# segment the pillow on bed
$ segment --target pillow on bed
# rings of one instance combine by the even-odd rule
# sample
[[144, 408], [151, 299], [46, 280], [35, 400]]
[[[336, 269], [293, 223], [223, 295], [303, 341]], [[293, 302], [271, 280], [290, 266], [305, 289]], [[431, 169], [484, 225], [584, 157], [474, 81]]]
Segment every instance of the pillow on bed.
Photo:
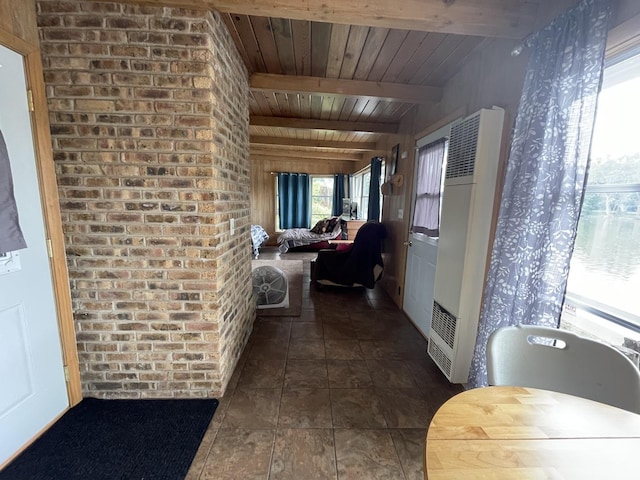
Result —
[[339, 217], [333, 217], [329, 218], [325, 218], [317, 222], [315, 226], [309, 230], [313, 233], [320, 234], [329, 233], [333, 232], [337, 225], [339, 225]]
[[329, 219], [328, 218], [328, 222], [327, 227], [325, 233], [329, 233], [333, 232], [337, 225], [338, 227], [339, 225], [340, 217], [333, 217]]
[[320, 234], [321, 234], [325, 232], [326, 224], [327, 219], [323, 219], [318, 221], [314, 227], [309, 230], [313, 233]]

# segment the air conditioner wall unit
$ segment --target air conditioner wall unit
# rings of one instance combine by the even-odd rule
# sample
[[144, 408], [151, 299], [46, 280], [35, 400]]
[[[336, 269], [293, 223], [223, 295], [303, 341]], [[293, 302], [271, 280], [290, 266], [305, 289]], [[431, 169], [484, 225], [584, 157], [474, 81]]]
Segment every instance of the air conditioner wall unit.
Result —
[[484, 109], [452, 125], [445, 177], [435, 279], [433, 318], [430, 330], [428, 353], [452, 383], [466, 383], [474, 349], [486, 270], [504, 117], [504, 110], [495, 107], [491, 109]]

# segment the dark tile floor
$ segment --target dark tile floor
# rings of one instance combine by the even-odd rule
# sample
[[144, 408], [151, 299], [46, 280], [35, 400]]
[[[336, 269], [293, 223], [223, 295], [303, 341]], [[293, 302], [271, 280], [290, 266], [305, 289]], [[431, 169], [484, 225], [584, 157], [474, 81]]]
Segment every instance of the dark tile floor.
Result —
[[391, 479], [422, 480], [425, 435], [430, 419], [442, 403], [462, 389], [459, 385], [450, 385], [426, 353], [426, 342], [382, 289], [315, 289], [309, 282], [309, 262], [316, 254], [298, 253], [279, 255], [275, 249], [265, 249], [259, 259], [304, 259], [303, 311], [300, 317], [257, 317], [252, 335], [191, 467], [187, 479], [310, 479]]

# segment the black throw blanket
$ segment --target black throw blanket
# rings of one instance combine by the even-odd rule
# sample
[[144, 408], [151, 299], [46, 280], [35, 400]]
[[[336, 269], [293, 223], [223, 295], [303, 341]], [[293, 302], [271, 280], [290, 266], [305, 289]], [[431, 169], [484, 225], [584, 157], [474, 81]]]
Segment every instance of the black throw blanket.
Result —
[[382, 242], [386, 235], [386, 228], [380, 222], [370, 221], [363, 225], [358, 231], [351, 250], [342, 252], [338, 251], [320, 251], [316, 263], [316, 279], [320, 280], [325, 279], [337, 284], [348, 286], [359, 284], [371, 289], [373, 288], [376, 280], [373, 269], [375, 265], [384, 266], [381, 254]]

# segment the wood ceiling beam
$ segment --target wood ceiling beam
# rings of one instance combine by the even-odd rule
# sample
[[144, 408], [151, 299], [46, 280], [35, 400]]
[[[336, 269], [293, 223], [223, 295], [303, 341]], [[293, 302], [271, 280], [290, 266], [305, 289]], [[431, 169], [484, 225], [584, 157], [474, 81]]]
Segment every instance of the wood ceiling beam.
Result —
[[533, 31], [540, 0], [404, 0], [395, 2], [387, 0], [368, 0], [364, 2], [344, 0], [153, 0], [123, 0], [127, 3], [201, 9], [214, 9], [220, 12], [321, 22], [370, 26], [410, 30], [521, 39]]
[[304, 76], [283, 75], [260, 73], [253, 73], [251, 77], [249, 83], [251, 89], [255, 91], [320, 94], [376, 98], [384, 101], [410, 103], [429, 103], [439, 101], [442, 95], [442, 89], [437, 87], [354, 80]]
[[251, 156], [288, 157], [292, 157], [310, 159], [327, 159], [347, 161], [358, 161], [362, 160], [362, 153], [349, 153], [327, 152], [308, 150], [277, 148], [261, 148], [261, 146], [251, 147], [250, 154]]
[[310, 140], [293, 138], [281, 137], [250, 136], [250, 145], [277, 145], [283, 148], [295, 148], [324, 149], [333, 149], [346, 150], [356, 152], [368, 152], [376, 149], [376, 142], [356, 142], [334, 141]]
[[266, 155], [253, 155], [253, 153], [250, 157], [251, 159], [267, 161], [300, 161], [321, 163], [324, 162], [351, 162], [353, 163], [361, 161], [363, 159], [355, 160], [347, 160], [336, 158], [329, 157], [327, 158], [303, 157], [298, 156]]
[[352, 161], [362, 161], [362, 153], [341, 153], [309, 151], [288, 149], [251, 147], [250, 152], [250, 156], [265, 157], [291, 157], [307, 159], [316, 159], [320, 160], [325, 159], [329, 160]]
[[367, 122], [360, 122], [307, 119], [282, 117], [250, 116], [250, 126], [296, 129], [347, 132], [386, 134], [397, 134], [398, 124]]

